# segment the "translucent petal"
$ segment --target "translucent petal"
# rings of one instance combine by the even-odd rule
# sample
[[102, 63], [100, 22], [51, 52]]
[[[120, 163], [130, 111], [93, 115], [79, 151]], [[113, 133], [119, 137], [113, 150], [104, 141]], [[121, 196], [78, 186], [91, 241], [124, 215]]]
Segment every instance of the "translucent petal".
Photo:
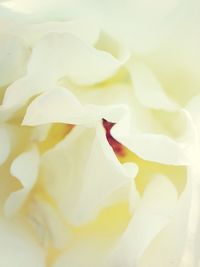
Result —
[[50, 79], [51, 81], [55, 81], [65, 76], [69, 77], [73, 81], [79, 84], [91, 84], [96, 83], [102, 81], [106, 79], [115, 73], [119, 68], [121, 64], [120, 61], [115, 58], [110, 54], [103, 51], [98, 50], [88, 45], [78, 38], [72, 35], [67, 33], [63, 34], [51, 33], [38, 42], [33, 51], [28, 67], [28, 74], [35, 76], [41, 76]]
[[[106, 205], [106, 201], [111, 194], [129, 183], [131, 184], [131, 179], [137, 174], [137, 168], [133, 163], [121, 165], [118, 161], [112, 149], [108, 144], [102, 129], [98, 129], [97, 137], [93, 129], [84, 130], [78, 127], [76, 127], [67, 137], [66, 139], [56, 146], [56, 147], [45, 154], [42, 163], [42, 168], [43, 186], [56, 201], [66, 219], [74, 224], [79, 225], [95, 218], [100, 209]], [[77, 161], [77, 155], [79, 155], [79, 161]], [[76, 161], [76, 165], [71, 163]], [[130, 199], [128, 195], [126, 199]]]
[[[139, 267], [152, 267], [156, 266], [171, 267], [182, 266], [181, 259], [183, 259], [187, 256], [184, 250], [187, 246], [192, 246], [188, 238], [188, 222], [190, 217], [191, 207], [191, 181], [188, 181], [185, 190], [179, 198], [177, 208], [172, 220], [166, 228], [161, 231], [148, 248], [145, 252], [140, 260]], [[193, 264], [190, 258], [189, 266]]]
[[112, 128], [111, 133], [116, 140], [117, 140], [140, 157], [146, 160], [154, 161], [165, 164], [180, 165], [187, 165], [191, 163], [194, 143], [195, 132], [190, 117], [186, 114], [188, 113], [183, 111], [183, 115], [186, 122], [185, 129], [182, 133], [182, 136], [178, 139], [174, 139], [164, 134], [157, 133], [152, 129], [146, 132], [139, 129], [135, 123], [134, 118], [135, 114], [133, 114], [133, 120], [131, 114], [128, 114], [121, 120]]
[[157, 79], [153, 72], [143, 63], [141, 62], [136, 62], [131, 65], [130, 70], [131, 75], [134, 88], [134, 89], [136, 96], [142, 105], [148, 108], [158, 109], [162, 109], [170, 111], [174, 111], [174, 110], [178, 109], [178, 105], [171, 100], [166, 94], [163, 89], [161, 84]]
[[124, 234], [120, 238], [115, 250], [112, 253], [108, 266], [126, 266], [128, 267], [137, 266], [139, 260], [142, 255], [147, 248], [157, 235], [170, 221], [175, 210], [177, 206], [177, 195], [176, 190], [172, 184], [166, 178], [161, 176], [157, 176], [149, 185], [146, 189], [141, 202]]
[[27, 46], [23, 40], [13, 35], [0, 34], [0, 86], [4, 86], [9, 84], [19, 78], [25, 74], [27, 62], [29, 57], [29, 50]]
[[39, 125], [49, 123], [54, 123], [58, 122], [72, 124], [91, 124], [95, 125], [95, 123], [103, 118], [107, 119], [110, 121], [118, 121], [123, 115], [127, 110], [127, 108], [124, 104], [112, 105], [94, 105], [90, 104], [86, 105], [82, 105], [73, 93], [68, 90], [64, 88], [57, 87], [57, 88], [48, 92], [43, 94], [35, 99], [29, 106], [25, 115], [23, 122], [24, 125]]
[[0, 164], [3, 164], [5, 162], [9, 155], [10, 151], [10, 140], [9, 131], [7, 127], [2, 124], [0, 128], [0, 138], [1, 142], [0, 157]]
[[69, 90], [62, 88], [57, 88], [38, 97], [30, 104], [28, 108], [22, 124], [29, 125], [37, 125], [50, 123], [55, 122], [59, 122], [75, 124], [80, 120], [83, 115], [84, 109], [76, 98]]
[[11, 166], [11, 174], [19, 180], [23, 187], [21, 190], [11, 193], [11, 194], [8, 198], [5, 204], [4, 209], [6, 216], [12, 216], [16, 214], [22, 206], [23, 205], [31, 190], [35, 184], [37, 179], [39, 164], [39, 155], [36, 149], [32, 149], [31, 151], [25, 152], [17, 157], [13, 162]]
[[90, 22], [89, 22], [82, 20], [72, 20], [74, 21], [60, 22], [48, 22], [37, 24], [30, 25], [26, 29], [24, 25], [25, 30], [21, 32], [23, 33], [23, 37], [24, 38], [30, 43], [30, 45], [34, 47], [34, 46], [41, 38], [50, 33], [70, 33], [78, 37], [85, 42], [92, 45], [96, 43], [99, 37], [99, 35], [100, 31], [98, 27]]
[[44, 253], [41, 248], [33, 238], [31, 234], [26, 230], [25, 226], [19, 223], [13, 223], [1, 219], [0, 224], [0, 237], [1, 235], [0, 244], [1, 249], [0, 252], [0, 266], [13, 267], [13, 266], [18, 267], [28, 267], [26, 266], [35, 267], [45, 267], [45, 257]]

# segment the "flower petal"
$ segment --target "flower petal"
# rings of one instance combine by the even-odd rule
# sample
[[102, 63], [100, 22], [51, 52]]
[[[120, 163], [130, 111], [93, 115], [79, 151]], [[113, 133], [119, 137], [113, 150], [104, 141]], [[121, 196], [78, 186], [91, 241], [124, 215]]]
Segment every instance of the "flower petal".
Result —
[[177, 26], [187, 23], [191, 18], [191, 16], [197, 16], [193, 8], [198, 8], [195, 1], [190, 1], [190, 4], [186, 1], [177, 1], [171, 0], [166, 2], [162, 2], [155, 0], [150, 1], [120, 0], [117, 3], [112, 0], [103, 1], [79, 0], [70, 1], [60, 0], [56, 2], [52, 1], [48, 1], [42, 2], [38, 0], [29, 0], [29, 2], [22, 0], [15, 0], [13, 1], [9, 1], [4, 5], [12, 10], [20, 12], [19, 14], [26, 20], [30, 17], [35, 21], [47, 19], [53, 21], [58, 20], [68, 20], [72, 18], [91, 18], [95, 24], [95, 22], [101, 25], [102, 28], [121, 41], [127, 46], [131, 47], [135, 52], [147, 51], [158, 46], [164, 38], [165, 41], [170, 33], [174, 31], [177, 33], [177, 27], [179, 31], [181, 28]]
[[69, 90], [62, 88], [57, 88], [41, 95], [34, 100], [29, 106], [23, 121], [23, 125], [38, 125], [50, 123], [55, 122], [60, 122], [72, 124], [77, 124], [83, 115], [83, 108], [76, 98]]
[[[190, 246], [192, 245], [188, 243], [192, 240], [188, 240], [188, 221], [190, 220], [191, 204], [191, 190], [192, 180], [187, 182], [186, 187], [184, 191], [178, 200], [176, 212], [175, 212], [172, 220], [169, 225], [161, 231], [148, 248], [145, 252], [140, 260], [139, 267], [152, 267], [157, 266], [170, 267], [183, 266], [180, 263], [181, 258], [185, 258], [186, 254], [184, 251], [186, 245]], [[185, 266], [190, 266], [192, 263], [191, 258], [189, 264]], [[193, 226], [191, 230], [194, 230]]]
[[23, 125], [29, 125], [33, 126], [38, 125], [50, 123], [54, 123], [58, 122], [78, 125], [83, 124], [94, 124], [104, 118], [110, 121], [118, 121], [123, 115], [127, 110], [126, 106], [122, 104], [114, 105], [95, 105], [89, 104], [83, 106], [75, 96], [73, 93], [66, 89], [61, 87], [57, 87], [57, 88], [50, 91], [39, 96], [29, 105], [23, 121]]
[[34, 228], [36, 231], [38, 235], [40, 240], [44, 247], [53, 247], [58, 249], [62, 249], [68, 243], [71, 236], [71, 233], [68, 226], [66, 226], [66, 224], [62, 217], [59, 213], [58, 210], [49, 203], [43, 198], [40, 195], [40, 191], [39, 194], [35, 194], [33, 198], [28, 207], [27, 217], [30, 223]]
[[[59, 207], [67, 220], [76, 225], [79, 225], [95, 218], [95, 217], [101, 208], [106, 205], [106, 201], [111, 194], [129, 183], [131, 184], [131, 179], [137, 174], [137, 167], [133, 164], [121, 165], [118, 161], [112, 149], [108, 144], [102, 129], [99, 129], [100, 133], [99, 132], [95, 138], [95, 131], [92, 129], [85, 130], [81, 128], [77, 127], [67, 136], [68, 137], [53, 149], [48, 152], [44, 156], [42, 163], [42, 168], [43, 186], [56, 201]], [[78, 154], [80, 158], [78, 162], [76, 160]], [[76, 166], [70, 163], [77, 162]]]
[[1, 149], [0, 152], [0, 165], [4, 163], [8, 157], [10, 152], [10, 143], [9, 132], [7, 128], [3, 125], [1, 125], [0, 130]]
[[[6, 91], [4, 96], [2, 105], [1, 107], [2, 113], [7, 111], [7, 110], [11, 109], [11, 113], [15, 112], [18, 108], [22, 106], [32, 97], [44, 91], [44, 82], [43, 82], [38, 78], [33, 79], [33, 78], [28, 76], [24, 76], [24, 77], [17, 80], [8, 87]], [[46, 88], [49, 89], [49, 83]]]
[[195, 125], [197, 128], [200, 134], [200, 104], [199, 106], [200, 100], [200, 95], [198, 95], [191, 99], [191, 100], [186, 107], [186, 108], [191, 115], [194, 121]]
[[178, 105], [171, 100], [165, 93], [160, 82], [159, 82], [154, 74], [144, 63], [140, 62], [134, 62], [129, 68], [136, 96], [142, 105], [148, 108], [158, 109], [162, 109], [170, 111], [175, 111], [178, 107]]
[[99, 37], [100, 31], [99, 27], [93, 23], [92, 23], [87, 20], [79, 20], [61, 21], [63, 22], [57, 21], [51, 21], [39, 23], [29, 24], [31, 23], [24, 23], [23, 21], [19, 21], [16, 17], [12, 20], [6, 19], [2, 19], [2, 16], [0, 19], [0, 32], [4, 34], [13, 34], [24, 40], [28, 45], [29, 47], [33, 48], [37, 43], [41, 39], [46, 35], [50, 33], [70, 33], [78, 37], [88, 44], [93, 45], [96, 43]]
[[29, 54], [29, 50], [23, 40], [13, 35], [0, 34], [0, 70], [1, 74], [0, 79], [0, 86], [4, 86], [9, 84], [19, 78], [25, 73], [27, 61], [28, 61]]
[[29, 151], [22, 154], [16, 158], [13, 162], [11, 166], [11, 173], [14, 177], [18, 178], [21, 183], [23, 187], [22, 189], [16, 192], [11, 193], [5, 204], [4, 209], [6, 216], [12, 216], [16, 214], [22, 206], [28, 195], [35, 183], [37, 178], [39, 162], [39, 155], [36, 149], [33, 149]]
[[111, 133], [114, 138], [119, 142], [135, 153], [140, 157], [145, 160], [153, 161], [165, 164], [180, 165], [187, 165], [191, 163], [192, 157], [193, 144], [193, 139], [195, 135], [194, 131], [194, 127], [192, 125], [191, 120], [185, 111], [182, 111], [185, 121], [185, 129], [182, 133], [180, 140], [176, 139], [173, 139], [167, 135], [154, 133], [155, 132], [141, 132], [135, 123], [133, 117], [133, 122], [130, 114], [128, 114], [121, 120], [111, 129]]
[[52, 22], [47, 22], [38, 24], [28, 25], [30, 26], [24, 29], [26, 30], [22, 32], [24, 37], [29, 44], [33, 47], [41, 38], [50, 33], [70, 33], [78, 37], [85, 42], [91, 45], [95, 44], [97, 41], [99, 37], [100, 31], [98, 27], [91, 23], [83, 20], [72, 20], [74, 21]]
[[28, 74], [41, 77], [45, 78], [52, 81], [56, 81], [64, 76], [68, 77], [73, 81], [79, 84], [91, 84], [96, 83], [102, 81], [106, 79], [115, 73], [119, 68], [121, 64], [119, 61], [110, 54], [103, 51], [98, 50], [88, 45], [81, 40], [77, 38], [77, 37], [67, 33], [63, 34], [51, 33], [43, 38], [41, 41], [39, 41], [33, 50], [31, 58], [28, 67]]
[[13, 223], [0, 219], [0, 237], [1, 235], [0, 244], [0, 266], [13, 267], [13, 266], [18, 267], [28, 267], [26, 266], [35, 267], [45, 267], [45, 256], [42, 250], [39, 246], [36, 241], [33, 240], [31, 234], [27, 232], [25, 227], [19, 223]]
[[102, 238], [98, 236], [99, 237], [94, 237], [84, 238], [71, 248], [65, 253], [64, 253], [59, 257], [58, 258], [53, 265], [53, 267], [63, 267], [67, 266], [80, 267], [105, 267], [104, 263], [104, 259], [108, 252], [109, 252], [110, 246], [109, 248], [110, 242], [106, 242], [106, 237]]
[[128, 267], [137, 266], [139, 260], [142, 255], [146, 249], [157, 235], [169, 222], [175, 210], [177, 203], [177, 195], [176, 190], [169, 180], [161, 176], [157, 176], [149, 185], [146, 189], [142, 200], [126, 231], [124, 233], [120, 239], [110, 259], [108, 266], [124, 266]]

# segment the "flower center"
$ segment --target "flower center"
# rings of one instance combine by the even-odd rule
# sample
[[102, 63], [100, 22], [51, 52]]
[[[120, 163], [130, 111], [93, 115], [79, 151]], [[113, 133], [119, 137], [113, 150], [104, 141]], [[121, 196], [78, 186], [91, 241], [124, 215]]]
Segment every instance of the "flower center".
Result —
[[121, 157], [125, 155], [125, 151], [123, 145], [117, 141], [117, 140], [113, 138], [110, 132], [112, 128], [115, 124], [116, 123], [112, 123], [104, 119], [102, 121], [104, 129], [105, 129], [106, 133], [106, 137], [108, 142], [114, 151], [117, 156]]

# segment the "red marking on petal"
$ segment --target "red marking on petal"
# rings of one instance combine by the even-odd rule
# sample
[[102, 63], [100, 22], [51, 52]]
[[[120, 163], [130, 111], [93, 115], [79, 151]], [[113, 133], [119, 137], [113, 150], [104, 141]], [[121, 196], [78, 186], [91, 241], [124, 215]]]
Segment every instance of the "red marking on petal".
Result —
[[112, 128], [115, 124], [116, 123], [112, 123], [104, 119], [102, 121], [104, 129], [105, 129], [106, 133], [106, 137], [108, 142], [118, 157], [119, 156], [124, 156], [125, 154], [124, 148], [122, 144], [117, 141], [117, 140], [113, 138], [110, 132]]

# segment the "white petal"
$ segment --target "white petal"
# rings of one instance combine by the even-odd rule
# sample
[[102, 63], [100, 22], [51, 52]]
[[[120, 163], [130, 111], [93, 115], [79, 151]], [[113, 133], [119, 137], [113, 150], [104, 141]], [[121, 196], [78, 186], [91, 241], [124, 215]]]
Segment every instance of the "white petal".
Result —
[[104, 118], [110, 121], [114, 122], [119, 120], [127, 110], [126, 106], [122, 104], [105, 106], [106, 105], [87, 105], [83, 106], [73, 94], [68, 90], [64, 88], [58, 87], [57, 88], [41, 95], [36, 98], [29, 106], [26, 113], [23, 121], [23, 125], [38, 125], [50, 123], [54, 123], [58, 122], [78, 125], [81, 124], [94, 124], [98, 121]]
[[103, 51], [98, 50], [88, 45], [76, 37], [72, 35], [67, 33], [63, 34], [51, 33], [43, 38], [34, 48], [32, 54], [28, 67], [28, 74], [35, 76], [44, 77], [52, 81], [56, 81], [64, 76], [66, 76], [76, 83], [81, 84], [91, 84], [99, 82], [104, 80], [114, 74], [119, 68], [121, 63], [115, 58], [110, 54]]
[[39, 155], [36, 149], [33, 149], [20, 155], [14, 160], [11, 166], [11, 174], [18, 179], [21, 183], [23, 187], [22, 189], [16, 192], [11, 193], [5, 204], [4, 209], [6, 216], [12, 216], [16, 214], [22, 206], [24, 203], [29, 193], [33, 187], [36, 181], [38, 173], [39, 159]]
[[[149, 134], [143, 134], [139, 135], [134, 135], [131, 141], [124, 139], [125, 140], [120, 139], [123, 144], [133, 151], [139, 156], [145, 160], [149, 160], [165, 164], [180, 165], [188, 164], [190, 160], [189, 161], [189, 156], [186, 152], [184, 153], [183, 149], [174, 141], [168, 137], [163, 135]], [[119, 140], [118, 137], [117, 140]]]
[[28, 267], [26, 266], [35, 267], [45, 267], [45, 257], [44, 253], [37, 243], [32, 238], [31, 234], [27, 232], [24, 226], [17, 223], [15, 224], [8, 221], [5, 221], [1, 219], [0, 224], [0, 248], [1, 246], [0, 253], [0, 266], [5, 267]]
[[148, 108], [158, 109], [162, 109], [170, 111], [175, 111], [178, 107], [178, 105], [171, 100], [165, 93], [162, 87], [162, 86], [154, 74], [144, 63], [140, 62], [134, 62], [130, 67], [129, 69], [130, 71], [136, 97], [137, 97], [141, 104]]
[[99, 37], [100, 32], [97, 26], [96, 26], [90, 22], [89, 22], [82, 20], [81, 21], [77, 20], [75, 21], [51, 22], [47, 22], [38, 24], [28, 25], [28, 26], [23, 32], [22, 30], [23, 36], [30, 45], [34, 47], [34, 46], [41, 38], [50, 33], [70, 33], [78, 37], [85, 42], [92, 45], [95, 44]]
[[[188, 18], [191, 19], [191, 14], [198, 16], [194, 10], [190, 11], [196, 5], [196, 1], [180, 1], [170, 0], [166, 2], [155, 0], [150, 1], [122, 0], [115, 1], [113, 0], [102, 1], [80, 0], [68, 1], [64, 0], [54, 1], [48, 1], [42, 2], [38, 0], [29, 0], [28, 3], [24, 0], [13, 0], [5, 4], [12, 9], [30, 14], [31, 19], [40, 20], [48, 19], [49, 20], [68, 20], [72, 18], [92, 18], [94, 22], [97, 22], [104, 29], [121, 41], [132, 48], [137, 52], [145, 51], [158, 46], [162, 39], [166, 39], [171, 32], [177, 30], [177, 25], [182, 25], [188, 22]], [[28, 15], [23, 18], [27, 20]]]
[[104, 261], [105, 257], [109, 251], [110, 247], [109, 248], [110, 243], [105, 239], [107, 238], [98, 236], [96, 238], [94, 237], [81, 238], [83, 239], [77, 243], [66, 252], [58, 258], [53, 266], [54, 267], [67, 267], [65, 266], [74, 267], [104, 267]]
[[74, 86], [70, 89], [80, 100], [82, 104], [89, 104], [106, 106], [111, 105], [123, 104], [126, 105], [131, 103], [131, 97], [133, 94], [132, 89], [129, 84], [126, 84], [122, 82], [114, 82], [112, 83], [106, 83], [105, 82], [103, 86], [94, 86], [86, 88], [83, 89], [82, 87], [78, 88]]
[[41, 38], [50, 33], [70, 33], [78, 37], [85, 42], [93, 46], [97, 41], [99, 37], [100, 31], [99, 27], [93, 23], [89, 22], [88, 20], [84, 20], [62, 21], [63, 22], [57, 21], [48, 21], [48, 22], [29, 24], [31, 23], [25, 23], [16, 19], [14, 20], [4, 19], [0, 18], [0, 32], [6, 34], [13, 34], [24, 40], [29, 46], [33, 48]]
[[130, 51], [118, 41], [111, 36], [105, 32], [102, 31], [99, 37], [98, 41], [95, 46], [97, 49], [105, 51], [109, 53], [119, 60], [122, 64], [123, 63], [127, 62], [130, 57]]
[[60, 122], [72, 124], [77, 123], [76, 120], [82, 117], [83, 112], [83, 108], [76, 98], [71, 92], [66, 89], [57, 87], [58, 88], [44, 94], [36, 98], [29, 106], [23, 121], [23, 124], [30, 125], [37, 125], [50, 123], [55, 122]]
[[108, 265], [110, 267], [124, 266], [128, 267], [137, 266], [139, 260], [142, 255], [146, 249], [154, 239], [161, 230], [168, 224], [175, 210], [177, 203], [177, 195], [176, 190], [172, 184], [165, 177], [159, 176], [152, 181], [146, 189], [141, 203], [133, 217], [127, 229], [120, 239], [118, 244], [116, 248], [112, 254], [110, 261]]
[[49, 131], [52, 125], [50, 124], [45, 124], [47, 125], [43, 125], [36, 127], [34, 127], [32, 131], [31, 140], [35, 141], [39, 141], [40, 142], [45, 141], [48, 136]]
[[[159, 266], [168, 267], [172, 267], [183, 266], [180, 263], [181, 258], [186, 256], [184, 253], [184, 248], [188, 245], [190, 250], [192, 241], [188, 239], [188, 222], [191, 218], [190, 219], [191, 201], [191, 188], [192, 180], [187, 182], [186, 187], [184, 191], [178, 200], [178, 205], [176, 210], [174, 214], [174, 218], [166, 228], [160, 232], [143, 255], [140, 261], [139, 267], [150, 267]], [[191, 260], [188, 266], [193, 266]], [[194, 229], [192, 226], [192, 232]]]
[[0, 86], [4, 86], [9, 84], [14, 81], [20, 77], [25, 73], [27, 61], [29, 56], [29, 52], [28, 48], [23, 41], [23, 40], [12, 35], [1, 34], [0, 37]]
[[9, 131], [3, 124], [0, 128], [0, 138], [1, 142], [0, 157], [0, 165], [4, 163], [8, 157], [10, 152], [10, 144]]
[[82, 106], [73, 94], [65, 88], [57, 88], [38, 97], [31, 103], [27, 110], [23, 123], [25, 125], [39, 125], [47, 123], [59, 122], [73, 124], [91, 124], [95, 125], [95, 123], [103, 118], [113, 122], [118, 122], [112, 129], [112, 135], [121, 143], [145, 160], [155, 161], [166, 164], [181, 165], [189, 163], [191, 155], [191, 143], [192, 131], [191, 124], [187, 115], [184, 111], [182, 112], [186, 125], [184, 134], [189, 136], [182, 137], [183, 140], [174, 140], [166, 135], [153, 133], [154, 129], [149, 132], [140, 132], [140, 130], [134, 121], [136, 115], [134, 112], [130, 113], [127, 105], [124, 105], [124, 99], [121, 104], [105, 106], [97, 105], [88, 105]]
[[0, 120], [1, 122], [5, 122], [9, 120], [14, 115], [18, 108], [19, 107], [13, 106], [15, 107], [8, 107], [1, 105], [0, 108]]
[[71, 235], [69, 228], [69, 226], [66, 226], [66, 223], [61, 215], [60, 215], [58, 210], [49, 203], [39, 197], [38, 197], [36, 193], [30, 204], [28, 207], [28, 211], [27, 216], [29, 221], [36, 231], [38, 233], [40, 240], [44, 247], [49, 246], [51, 246], [55, 248], [61, 249], [66, 246], [67, 242], [69, 242]]
[[195, 135], [194, 128], [189, 117], [185, 111], [182, 111], [185, 121], [185, 128], [183, 131], [182, 136], [178, 139], [173, 139], [167, 135], [155, 133], [153, 131], [149, 132], [142, 132], [138, 131], [138, 128], [130, 114], [128, 114], [112, 128], [111, 132], [112, 136], [122, 144], [128, 148], [139, 156], [145, 160], [154, 161], [165, 164], [180, 165], [187, 165], [191, 163], [192, 157], [192, 151], [194, 143], [193, 139]]
[[192, 99], [188, 104], [186, 108], [189, 112], [190, 113], [199, 132], [200, 134], [200, 95], [198, 95], [193, 98]]
[[[44, 83], [41, 82], [38, 78], [38, 77], [34, 79], [30, 77], [26, 76], [16, 81], [8, 87], [5, 93], [3, 101], [1, 108], [2, 108], [2, 111], [10, 108], [18, 108], [26, 103], [31, 97], [44, 91]], [[48, 84], [47, 87], [48, 89]]]
[[[42, 174], [44, 178], [43, 185], [44, 187], [57, 202], [59, 207], [67, 220], [68, 220], [74, 224], [79, 225], [95, 218], [97, 213], [106, 203], [106, 201], [111, 194], [131, 182], [131, 179], [137, 174], [137, 167], [133, 164], [125, 165], [121, 165], [118, 161], [114, 153], [103, 136], [103, 129], [99, 130], [101, 134], [95, 137], [95, 133], [93, 129], [85, 130], [76, 127], [67, 137], [67, 138], [54, 149], [48, 152], [44, 157], [42, 167]], [[77, 162], [77, 155], [79, 155], [79, 159]]]
[[118, 161], [112, 149], [109, 145], [106, 139], [105, 135], [104, 130], [99, 127], [97, 130], [97, 136], [93, 142], [91, 150], [88, 161], [83, 174], [84, 176], [84, 183], [82, 189], [80, 193], [79, 200], [75, 214], [75, 220], [80, 223], [87, 220], [87, 214], [91, 214], [92, 216], [100, 210], [103, 202], [108, 199], [110, 195], [119, 189], [125, 186], [131, 185], [132, 179], [137, 175], [138, 169], [136, 165], [131, 163], [128, 163], [121, 165]]

